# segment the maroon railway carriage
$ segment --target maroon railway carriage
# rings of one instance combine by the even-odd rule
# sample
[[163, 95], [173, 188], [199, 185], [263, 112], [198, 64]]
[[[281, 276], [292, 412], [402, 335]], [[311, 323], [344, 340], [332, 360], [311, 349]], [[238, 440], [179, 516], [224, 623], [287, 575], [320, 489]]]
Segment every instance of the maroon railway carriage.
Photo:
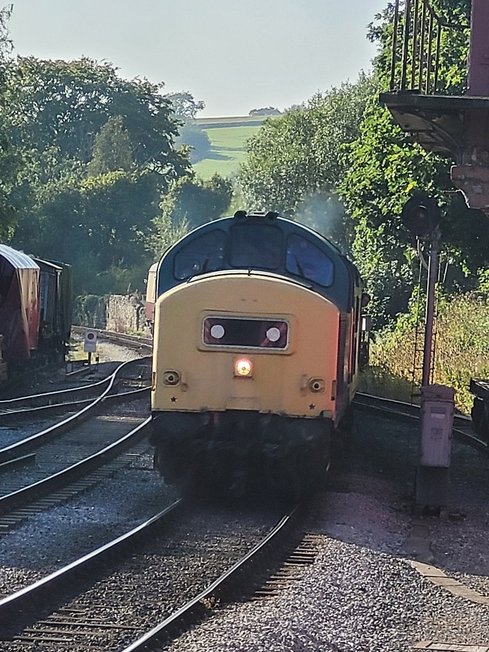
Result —
[[39, 284], [40, 268], [30, 257], [5, 245], [0, 245], [0, 335], [2, 335], [2, 357], [8, 363], [29, 360], [33, 351], [37, 349], [39, 328]]

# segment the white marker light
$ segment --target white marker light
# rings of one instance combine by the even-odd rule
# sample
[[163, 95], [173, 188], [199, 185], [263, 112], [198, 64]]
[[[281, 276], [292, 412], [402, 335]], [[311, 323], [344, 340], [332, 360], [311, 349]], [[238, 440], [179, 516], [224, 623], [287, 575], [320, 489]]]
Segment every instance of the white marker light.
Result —
[[215, 339], [221, 339], [224, 335], [225, 334], [225, 330], [223, 326], [219, 324], [215, 324], [211, 327], [210, 332], [211, 336]]
[[271, 342], [275, 342], [279, 340], [281, 336], [280, 330], [276, 327], [270, 327], [266, 332], [267, 339]]

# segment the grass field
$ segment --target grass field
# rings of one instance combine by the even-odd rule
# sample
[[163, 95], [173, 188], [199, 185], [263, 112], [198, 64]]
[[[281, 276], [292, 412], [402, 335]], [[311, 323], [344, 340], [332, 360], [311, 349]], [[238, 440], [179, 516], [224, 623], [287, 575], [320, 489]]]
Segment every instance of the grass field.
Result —
[[245, 141], [256, 134], [263, 122], [263, 118], [213, 118], [196, 120], [208, 135], [211, 143], [211, 156], [193, 165], [197, 175], [204, 179], [210, 178], [213, 174], [217, 173], [225, 177], [232, 177], [238, 170], [239, 166], [245, 155]]

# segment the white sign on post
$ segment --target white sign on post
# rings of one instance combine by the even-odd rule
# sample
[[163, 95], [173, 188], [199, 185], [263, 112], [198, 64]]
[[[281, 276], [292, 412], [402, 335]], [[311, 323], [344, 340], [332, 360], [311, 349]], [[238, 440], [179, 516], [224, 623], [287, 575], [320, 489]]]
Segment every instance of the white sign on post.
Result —
[[97, 336], [97, 332], [90, 330], [85, 330], [84, 347], [84, 351], [90, 353], [96, 352]]

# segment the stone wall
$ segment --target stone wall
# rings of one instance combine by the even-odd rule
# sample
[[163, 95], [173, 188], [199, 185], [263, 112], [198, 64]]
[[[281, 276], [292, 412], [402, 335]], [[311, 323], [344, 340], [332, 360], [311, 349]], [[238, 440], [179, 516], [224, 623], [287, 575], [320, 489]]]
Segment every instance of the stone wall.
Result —
[[144, 306], [144, 302], [141, 296], [136, 294], [130, 295], [109, 295], [106, 308], [106, 329], [112, 331], [123, 333], [136, 334], [146, 334], [150, 332], [146, 320]]

